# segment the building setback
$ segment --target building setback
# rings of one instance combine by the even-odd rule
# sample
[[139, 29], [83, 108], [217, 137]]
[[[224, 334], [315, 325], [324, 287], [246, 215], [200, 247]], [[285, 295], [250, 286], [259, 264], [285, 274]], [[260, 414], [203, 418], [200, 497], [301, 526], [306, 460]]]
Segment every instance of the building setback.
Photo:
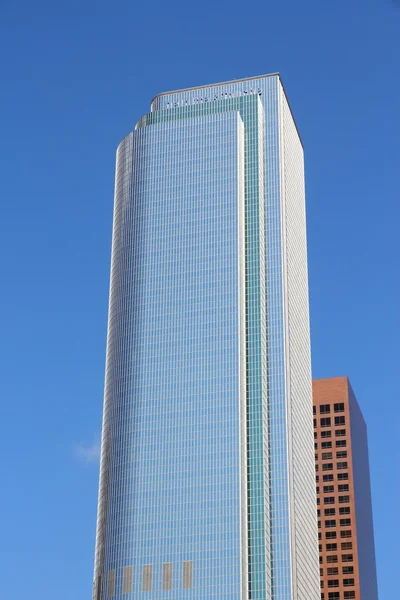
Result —
[[319, 536], [321, 600], [378, 600], [372, 514], [368, 453], [367, 430], [362, 414], [347, 377], [313, 380], [313, 399], [317, 504]]
[[279, 75], [275, 74], [160, 94], [153, 99], [150, 110], [120, 144], [117, 153], [108, 335], [93, 599], [218, 600], [320, 600], [313, 444], [312, 411], [303, 149]]

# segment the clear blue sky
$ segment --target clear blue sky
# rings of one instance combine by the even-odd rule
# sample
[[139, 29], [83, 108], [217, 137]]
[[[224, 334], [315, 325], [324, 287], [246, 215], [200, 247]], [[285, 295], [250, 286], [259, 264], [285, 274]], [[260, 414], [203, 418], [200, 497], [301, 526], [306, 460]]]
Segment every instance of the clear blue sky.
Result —
[[1, 365], [2, 431], [0, 438], [1, 598], [5, 600], [88, 600], [91, 594], [98, 474], [96, 456], [101, 424], [115, 151], [118, 142], [149, 107], [150, 98], [160, 91], [279, 71], [282, 75], [305, 146], [307, 185], [311, 309], [314, 377], [349, 375], [368, 424], [370, 449], [380, 600], [393, 600], [398, 585], [399, 487], [399, 277], [400, 1], [390, 0], [268, 0], [248, 2], [205, 0], [199, 3], [177, 1], [71, 0], [62, 3], [46, 0], [0, 1], [0, 156], [2, 321], [0, 356]]

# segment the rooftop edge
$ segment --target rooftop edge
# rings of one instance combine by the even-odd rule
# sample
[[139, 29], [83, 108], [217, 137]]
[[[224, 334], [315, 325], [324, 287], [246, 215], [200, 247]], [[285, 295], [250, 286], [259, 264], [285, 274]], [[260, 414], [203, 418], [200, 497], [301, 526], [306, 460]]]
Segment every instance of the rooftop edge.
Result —
[[277, 77], [281, 80], [280, 75], [277, 71], [276, 73], [267, 74], [225, 81], [209, 84], [191, 87], [174, 90], [159, 93], [154, 96], [150, 103], [151, 108], [156, 99], [162, 96], [186, 92], [194, 90], [215, 87], [222, 85], [226, 85], [259, 79], [271, 77]]

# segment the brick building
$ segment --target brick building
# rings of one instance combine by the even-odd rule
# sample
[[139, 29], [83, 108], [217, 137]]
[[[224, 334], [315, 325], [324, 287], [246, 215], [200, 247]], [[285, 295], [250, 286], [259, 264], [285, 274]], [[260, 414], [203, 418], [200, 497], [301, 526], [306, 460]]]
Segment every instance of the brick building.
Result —
[[347, 377], [313, 380], [313, 402], [316, 479], [320, 564], [321, 600], [378, 600], [370, 485], [367, 434], [365, 422]]

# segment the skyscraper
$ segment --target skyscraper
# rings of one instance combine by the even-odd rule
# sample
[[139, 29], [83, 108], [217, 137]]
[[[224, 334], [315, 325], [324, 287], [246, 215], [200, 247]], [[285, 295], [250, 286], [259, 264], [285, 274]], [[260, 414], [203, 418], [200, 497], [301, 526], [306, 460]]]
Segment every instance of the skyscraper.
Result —
[[368, 454], [367, 429], [360, 409], [347, 377], [313, 380], [315, 454], [317, 485], [317, 510], [318, 514], [321, 588], [321, 600], [378, 600]]
[[109, 598], [232, 600], [320, 600], [313, 444], [304, 181], [302, 145], [278, 74], [159, 94], [153, 99], [150, 110], [118, 147], [117, 158], [105, 391], [93, 600]]

